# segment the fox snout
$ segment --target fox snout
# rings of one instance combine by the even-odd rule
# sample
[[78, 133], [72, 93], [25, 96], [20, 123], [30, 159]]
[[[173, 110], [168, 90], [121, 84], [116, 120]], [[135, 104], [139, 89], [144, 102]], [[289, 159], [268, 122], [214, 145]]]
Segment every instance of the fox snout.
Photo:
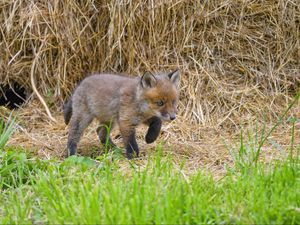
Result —
[[164, 121], [168, 121], [168, 122], [172, 121], [176, 119], [176, 113], [161, 113], [161, 117]]
[[176, 119], [176, 115], [174, 114], [172, 115], [170, 115], [170, 120], [175, 120]]

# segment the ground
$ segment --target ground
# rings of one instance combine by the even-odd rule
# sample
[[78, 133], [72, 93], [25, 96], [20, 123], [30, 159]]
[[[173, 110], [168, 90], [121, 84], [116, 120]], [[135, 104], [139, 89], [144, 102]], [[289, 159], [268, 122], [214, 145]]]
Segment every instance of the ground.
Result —
[[[243, 130], [245, 142], [252, 142], [256, 132], [255, 129], [258, 129], [258, 138], [260, 138], [263, 128], [262, 123], [255, 128], [256, 122], [249, 123], [242, 128], [234, 127], [231, 130], [222, 128], [221, 126], [207, 126], [189, 127], [183, 117], [179, 116], [174, 122], [163, 125], [162, 132], [158, 140], [152, 144], [145, 144], [144, 137], [146, 133], [146, 127], [139, 127], [137, 133], [137, 140], [141, 150], [141, 157], [138, 159], [141, 164], [146, 163], [148, 156], [154, 153], [156, 148], [157, 144], [163, 144], [165, 154], [171, 153], [179, 164], [184, 160], [187, 168], [191, 172], [201, 169], [211, 172], [217, 176], [222, 175], [226, 172], [226, 165], [232, 166], [234, 162], [233, 154], [239, 150], [241, 130]], [[20, 146], [43, 158], [49, 159], [53, 158], [64, 159], [66, 152], [66, 145], [68, 132], [68, 128], [63, 121], [63, 114], [61, 110], [52, 113], [58, 123], [51, 122], [38, 101], [32, 101], [31, 103], [15, 112], [17, 116], [18, 128], [16, 132], [9, 141], [9, 145]], [[287, 154], [291, 141], [291, 136], [292, 122], [285, 122], [276, 129], [262, 148], [261, 161], [270, 162], [276, 158], [281, 158]], [[103, 147], [100, 146], [96, 133], [97, 123], [95, 122], [89, 126], [79, 144], [78, 153], [83, 156], [90, 156], [95, 157], [103, 152]], [[300, 138], [298, 138], [300, 133], [299, 122], [296, 121], [295, 130], [294, 146], [300, 146]], [[122, 141], [116, 128], [112, 133], [112, 137], [118, 146], [122, 148]], [[265, 133], [272, 128], [275, 122], [266, 123]]]

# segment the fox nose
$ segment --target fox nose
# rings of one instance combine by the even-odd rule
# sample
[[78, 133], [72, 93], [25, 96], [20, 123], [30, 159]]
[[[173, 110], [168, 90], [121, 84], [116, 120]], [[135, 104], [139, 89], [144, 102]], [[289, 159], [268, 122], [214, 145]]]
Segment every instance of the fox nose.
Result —
[[170, 120], [174, 120], [176, 117], [176, 115], [170, 115]]

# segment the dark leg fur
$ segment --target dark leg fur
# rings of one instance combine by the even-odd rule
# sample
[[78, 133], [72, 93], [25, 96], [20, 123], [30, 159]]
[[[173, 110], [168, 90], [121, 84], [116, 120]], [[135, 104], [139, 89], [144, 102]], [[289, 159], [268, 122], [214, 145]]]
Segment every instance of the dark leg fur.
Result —
[[126, 146], [126, 155], [128, 159], [132, 159], [134, 157], [138, 157], [139, 155], [139, 151], [135, 136], [135, 132], [132, 132], [129, 136], [128, 142]]
[[77, 143], [72, 141], [69, 143], [68, 142], [68, 146], [69, 152], [68, 151], [69, 155], [67, 156], [71, 156], [76, 154], [77, 147]]
[[128, 159], [132, 159], [134, 157], [138, 157], [139, 153], [139, 151], [135, 136], [135, 126], [128, 123], [128, 121], [120, 121], [119, 124], [119, 126], [121, 134], [123, 140], [124, 146], [126, 149], [126, 155]]
[[159, 136], [162, 124], [162, 122], [160, 118], [156, 117], [151, 117], [147, 122], [148, 125], [149, 123], [149, 127], [147, 133], [145, 137], [146, 143], [149, 143], [147, 144], [154, 142], [157, 138]]

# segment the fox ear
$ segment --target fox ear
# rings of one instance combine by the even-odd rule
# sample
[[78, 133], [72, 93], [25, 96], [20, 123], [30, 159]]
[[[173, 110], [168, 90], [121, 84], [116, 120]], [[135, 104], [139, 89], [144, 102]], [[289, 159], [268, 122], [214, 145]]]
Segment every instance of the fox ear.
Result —
[[176, 70], [168, 74], [168, 76], [172, 83], [177, 87], [179, 86], [180, 80], [180, 73], [179, 69]]
[[152, 73], [148, 72], [146, 72], [141, 78], [141, 84], [143, 88], [152, 88], [156, 86], [157, 82], [157, 81], [155, 77]]

